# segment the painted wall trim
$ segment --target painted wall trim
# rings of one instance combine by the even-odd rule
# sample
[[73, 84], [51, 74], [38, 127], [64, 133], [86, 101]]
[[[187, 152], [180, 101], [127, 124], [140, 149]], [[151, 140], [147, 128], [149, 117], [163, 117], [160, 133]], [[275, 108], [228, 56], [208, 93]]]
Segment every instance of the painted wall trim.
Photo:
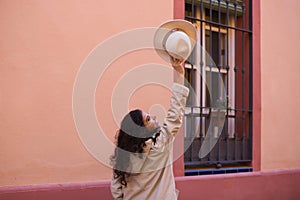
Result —
[[174, 3], [173, 15], [174, 19], [184, 19], [185, 11], [185, 1], [183, 0], [174, 0], [173, 4]]
[[[176, 19], [184, 19], [185, 11], [185, 1], [183, 0], [174, 0], [173, 3], [174, 7], [173, 8], [173, 18]], [[173, 168], [174, 174], [175, 177], [180, 176], [184, 176], [184, 157], [183, 155], [177, 159], [173, 164]], [[182, 152], [184, 151], [184, 125], [182, 125], [177, 135], [174, 145], [175, 146], [177, 147], [177, 151]]]
[[[200, 197], [204, 199], [209, 198], [210, 200], [225, 199], [236, 200], [240, 199], [247, 200], [261, 200], [270, 199], [274, 200], [291, 199], [300, 199], [300, 191], [298, 188], [300, 177], [300, 169], [290, 169], [288, 170], [280, 170], [264, 171], [249, 173], [244, 173], [224, 175], [202, 176], [176, 177], [176, 183], [177, 187], [180, 191], [179, 195], [179, 199], [199, 199]], [[110, 192], [110, 181], [103, 181], [99, 182], [81, 183], [56, 184], [8, 187], [0, 187], [0, 199], [11, 200], [26, 200], [30, 199], [32, 200], [39, 199], [48, 200], [52, 199], [73, 200], [87, 199], [91, 200], [102, 199], [112, 199]]]
[[261, 38], [260, 34], [261, 34], [260, 26], [261, 22], [260, 15], [261, 15], [260, 10], [260, 0], [256, 1], [252, 1], [253, 5], [252, 15], [253, 19], [253, 76], [253, 113], [252, 118], [253, 124], [253, 128], [252, 155], [253, 155], [252, 166], [254, 171], [261, 171]]

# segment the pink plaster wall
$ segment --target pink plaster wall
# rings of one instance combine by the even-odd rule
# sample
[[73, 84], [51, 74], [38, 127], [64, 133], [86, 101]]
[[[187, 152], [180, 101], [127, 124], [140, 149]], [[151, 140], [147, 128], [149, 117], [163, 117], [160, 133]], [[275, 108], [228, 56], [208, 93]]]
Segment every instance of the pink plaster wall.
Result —
[[290, 0], [285, 1], [273, 0], [261, 0], [261, 58], [262, 108], [261, 159], [262, 170], [272, 169], [293, 168], [300, 168], [300, 152], [299, 148], [300, 138], [299, 120], [300, 106], [300, 92], [299, 88], [300, 84], [299, 71], [300, 73], [299, 62], [300, 42], [299, 38], [300, 32], [299, 19], [300, 1]]
[[[96, 181], [110, 179], [111, 170], [97, 162], [86, 150], [79, 139], [74, 125], [72, 113], [72, 93], [75, 77], [80, 65], [92, 49], [101, 42], [113, 35], [125, 30], [148, 26], [156, 26], [165, 21], [172, 18], [182, 18], [182, 6], [178, 5], [173, 9], [173, 1], [146, 1], [142, 3], [136, 0], [130, 2], [122, 1], [89, 1], [83, 3], [79, 1], [48, 1], [26, 0], [16, 1], [2, 0], [0, 4], [0, 25], [1, 29], [0, 46], [0, 161], [0, 186]], [[297, 88], [300, 83], [297, 73], [297, 54], [299, 50], [299, 44], [300, 27], [296, 25], [299, 17], [300, 2], [289, 0], [282, 5], [282, 1], [264, 0], [261, 4], [261, 79], [262, 83], [261, 94], [262, 98], [261, 163], [262, 169], [300, 168], [300, 155], [297, 146], [300, 140], [297, 125], [297, 115], [300, 110], [300, 94]], [[112, 139], [117, 126], [110, 118], [107, 125], [112, 133], [108, 136]], [[133, 64], [138, 64], [144, 57], [148, 62], [152, 58], [157, 59], [152, 51], [149, 58], [141, 56]], [[136, 57], [130, 55], [124, 63], [132, 62]], [[151, 100], [140, 106], [147, 109]], [[135, 107], [137, 102], [132, 100], [129, 107]], [[102, 88], [97, 88], [98, 100]], [[135, 95], [143, 95], [140, 89]], [[104, 116], [97, 112], [99, 118]], [[259, 160], [257, 169], [261, 168]], [[174, 11], [180, 9], [180, 14]], [[97, 105], [99, 111], [102, 105]]]
[[[134, 0], [130, 1], [93, 1], [53, 0], [49, 1], [29, 0], [12, 1], [8, 0], [0, 0], [0, 25], [1, 29], [0, 46], [0, 175], [0, 186], [92, 181], [110, 179], [112, 170], [98, 162], [86, 151], [78, 137], [73, 120], [72, 109], [72, 95], [74, 80], [81, 64], [93, 48], [101, 42], [115, 34], [130, 29], [151, 26], [156, 26], [169, 19], [173, 18], [173, 0], [163, 1], [159, 0], [145, 1]], [[115, 127], [112, 123], [111, 134], [115, 133]], [[153, 53], [149, 57], [154, 57]], [[101, 88], [104, 92], [106, 88]]]

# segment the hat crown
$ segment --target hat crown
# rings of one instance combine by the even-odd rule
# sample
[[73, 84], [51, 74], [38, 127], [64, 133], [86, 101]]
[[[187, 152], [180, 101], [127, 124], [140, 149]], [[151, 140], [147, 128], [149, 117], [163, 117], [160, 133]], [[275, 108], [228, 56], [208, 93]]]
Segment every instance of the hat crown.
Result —
[[159, 26], [154, 35], [154, 39], [153, 41], [155, 50], [161, 58], [168, 62], [170, 61], [170, 56], [180, 59], [186, 60], [189, 56], [193, 49], [196, 43], [197, 37], [196, 29], [194, 25], [190, 22], [185, 20], [177, 19], [175, 20], [168, 21]]
[[167, 52], [172, 56], [179, 59], [185, 59], [190, 55], [192, 46], [191, 43], [191, 42], [187, 34], [182, 31], [173, 31], [168, 37], [164, 45]]

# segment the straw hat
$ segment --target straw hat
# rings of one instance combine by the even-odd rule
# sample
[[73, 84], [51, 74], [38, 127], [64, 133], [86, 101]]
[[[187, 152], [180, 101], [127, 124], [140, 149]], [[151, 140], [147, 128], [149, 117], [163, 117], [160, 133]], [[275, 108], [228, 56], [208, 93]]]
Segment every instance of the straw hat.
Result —
[[161, 56], [165, 61], [170, 62], [170, 56], [176, 58], [186, 60], [191, 53], [195, 45], [196, 41], [196, 31], [195, 26], [191, 23], [187, 21], [183, 20], [173, 20], [165, 23], [160, 26], [157, 30], [154, 36], [154, 47], [160, 57]]

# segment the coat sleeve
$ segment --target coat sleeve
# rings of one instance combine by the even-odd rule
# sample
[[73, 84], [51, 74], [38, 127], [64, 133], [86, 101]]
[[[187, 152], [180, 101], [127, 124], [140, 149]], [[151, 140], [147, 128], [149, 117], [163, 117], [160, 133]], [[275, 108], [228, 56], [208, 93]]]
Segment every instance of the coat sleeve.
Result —
[[111, 182], [111, 188], [110, 186], [111, 193], [114, 199], [117, 200], [122, 200], [123, 198], [123, 187], [119, 180], [120, 178], [121, 177], [115, 178], [113, 177], [112, 181]]
[[168, 135], [175, 136], [177, 133], [182, 124], [182, 120], [184, 113], [184, 108], [186, 104], [186, 100], [189, 93], [189, 89], [186, 87], [182, 85], [175, 83], [174, 83], [172, 87], [172, 94], [170, 102], [170, 106], [166, 117], [164, 120], [163, 128], [165, 129]]

